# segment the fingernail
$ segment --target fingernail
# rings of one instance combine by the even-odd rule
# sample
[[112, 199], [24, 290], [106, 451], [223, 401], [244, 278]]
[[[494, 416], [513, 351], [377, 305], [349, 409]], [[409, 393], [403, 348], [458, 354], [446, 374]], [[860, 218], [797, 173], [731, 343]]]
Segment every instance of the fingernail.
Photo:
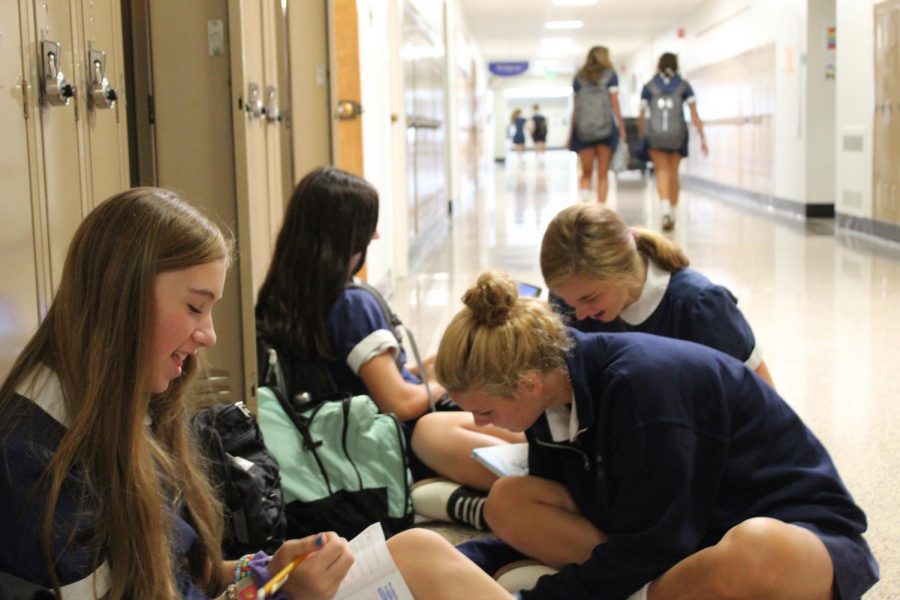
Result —
[[315, 545], [318, 547], [322, 547], [324, 540], [324, 534], [320, 533], [317, 537], [315, 541]]

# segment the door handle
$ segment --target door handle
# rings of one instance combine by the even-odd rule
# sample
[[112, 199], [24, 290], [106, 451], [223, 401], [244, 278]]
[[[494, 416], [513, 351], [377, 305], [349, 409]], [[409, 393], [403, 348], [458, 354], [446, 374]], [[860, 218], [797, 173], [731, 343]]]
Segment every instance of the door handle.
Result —
[[90, 76], [90, 94], [91, 104], [94, 109], [109, 109], [114, 107], [119, 95], [110, 85], [106, 75], [106, 52], [91, 49], [89, 52]]
[[71, 98], [75, 96], [76, 90], [66, 79], [64, 75], [59, 69], [59, 63], [61, 51], [61, 43], [49, 41], [41, 41], [41, 59], [43, 67], [42, 89], [43, 101], [52, 106], [67, 106]]
[[336, 107], [335, 114], [336, 118], [340, 120], [351, 120], [361, 115], [363, 111], [362, 105], [358, 102], [354, 100], [339, 100]]

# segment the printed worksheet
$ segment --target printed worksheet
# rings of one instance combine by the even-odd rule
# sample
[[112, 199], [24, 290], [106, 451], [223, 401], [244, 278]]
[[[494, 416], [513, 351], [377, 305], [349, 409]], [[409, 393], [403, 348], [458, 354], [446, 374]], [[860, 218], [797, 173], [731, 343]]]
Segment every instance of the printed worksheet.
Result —
[[412, 594], [397, 567], [387, 547], [381, 523], [375, 522], [348, 543], [356, 560], [338, 590], [334, 600], [413, 600]]
[[528, 475], [528, 443], [520, 443], [504, 444], [473, 449], [472, 454], [473, 458], [500, 477], [512, 475]]

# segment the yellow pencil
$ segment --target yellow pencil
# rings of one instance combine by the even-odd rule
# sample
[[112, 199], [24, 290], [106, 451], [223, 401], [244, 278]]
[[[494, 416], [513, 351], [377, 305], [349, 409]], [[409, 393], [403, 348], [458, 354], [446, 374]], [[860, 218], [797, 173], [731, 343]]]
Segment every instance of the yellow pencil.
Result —
[[[257, 592], [257, 600], [264, 600], [272, 596], [281, 588], [295, 568], [311, 555], [314, 552], [307, 552], [294, 557], [289, 564], [284, 567], [261, 588]], [[321, 534], [316, 540], [316, 546], [321, 546], [324, 538]]]

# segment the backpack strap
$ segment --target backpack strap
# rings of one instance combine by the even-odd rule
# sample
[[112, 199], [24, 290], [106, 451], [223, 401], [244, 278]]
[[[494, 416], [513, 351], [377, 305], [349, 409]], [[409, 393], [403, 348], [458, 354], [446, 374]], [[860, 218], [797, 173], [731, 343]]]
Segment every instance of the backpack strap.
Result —
[[402, 345], [404, 331], [409, 342], [411, 350], [419, 370], [419, 376], [425, 387], [431, 411], [436, 411], [436, 400], [433, 395], [426, 374], [423, 362], [421, 358], [415, 338], [411, 330], [405, 326], [389, 305], [381, 293], [373, 286], [364, 281], [354, 278], [346, 287], [364, 290], [373, 296], [378, 303], [386, 319], [391, 326], [392, 331], [399, 344]]

